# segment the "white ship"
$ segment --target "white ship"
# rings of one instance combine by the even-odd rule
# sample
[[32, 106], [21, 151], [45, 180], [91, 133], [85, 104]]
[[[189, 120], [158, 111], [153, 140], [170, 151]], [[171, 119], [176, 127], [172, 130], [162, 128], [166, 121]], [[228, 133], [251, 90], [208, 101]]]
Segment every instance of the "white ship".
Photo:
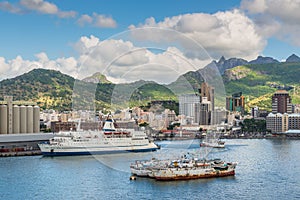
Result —
[[150, 141], [145, 131], [136, 131], [133, 129], [125, 129], [119, 130], [115, 128], [113, 119], [107, 119], [102, 130], [90, 131], [92, 130], [86, 131], [80, 130], [80, 127], [78, 131], [61, 132], [54, 137], [55, 138], [50, 139], [48, 143], [43, 143], [39, 144], [42, 154], [46, 156], [59, 156], [74, 155], [109, 154], [114, 153], [137, 152], [154, 151], [159, 148], [156, 144]]

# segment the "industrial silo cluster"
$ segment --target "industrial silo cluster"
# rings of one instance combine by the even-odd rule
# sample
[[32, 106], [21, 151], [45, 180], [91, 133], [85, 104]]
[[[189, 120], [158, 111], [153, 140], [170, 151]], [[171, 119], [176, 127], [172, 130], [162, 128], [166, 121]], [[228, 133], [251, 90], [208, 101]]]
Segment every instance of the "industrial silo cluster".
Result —
[[30, 105], [26, 105], [26, 102], [14, 102], [12, 101], [12, 97], [6, 97], [0, 106], [0, 134], [6, 134], [29, 133], [39, 133], [40, 131], [40, 109], [38, 106]]

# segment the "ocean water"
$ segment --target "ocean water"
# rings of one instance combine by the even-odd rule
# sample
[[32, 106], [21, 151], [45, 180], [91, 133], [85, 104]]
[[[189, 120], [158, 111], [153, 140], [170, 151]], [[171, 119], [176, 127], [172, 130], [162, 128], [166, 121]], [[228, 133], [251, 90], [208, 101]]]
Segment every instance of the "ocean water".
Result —
[[[231, 139], [226, 141], [226, 149], [214, 149], [210, 152], [199, 150], [199, 140], [187, 141], [160, 142], [161, 148], [158, 152], [117, 154], [113, 155], [91, 156], [57, 157], [52, 158], [39, 156], [25, 157], [12, 157], [0, 158], [0, 199], [107, 199], [212, 199], [300, 199], [300, 140], [262, 139]], [[147, 159], [153, 157], [173, 157], [188, 152], [194, 154], [207, 154], [211, 158], [219, 158], [229, 161], [237, 161], [236, 175], [232, 177], [214, 178], [183, 181], [175, 181], [161, 182], [145, 178], [138, 178], [134, 181], [129, 179], [130, 175], [129, 164], [137, 159]]]

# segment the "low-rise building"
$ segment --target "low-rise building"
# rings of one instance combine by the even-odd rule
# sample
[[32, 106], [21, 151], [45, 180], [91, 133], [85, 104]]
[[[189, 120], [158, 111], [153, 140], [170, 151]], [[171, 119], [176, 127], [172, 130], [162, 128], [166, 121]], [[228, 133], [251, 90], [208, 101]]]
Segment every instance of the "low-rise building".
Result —
[[266, 125], [267, 129], [271, 130], [272, 133], [280, 132], [284, 132], [288, 130], [287, 127], [288, 118], [288, 114], [285, 113], [285, 114], [278, 113], [274, 114], [275, 113], [271, 113], [267, 116], [266, 121]]

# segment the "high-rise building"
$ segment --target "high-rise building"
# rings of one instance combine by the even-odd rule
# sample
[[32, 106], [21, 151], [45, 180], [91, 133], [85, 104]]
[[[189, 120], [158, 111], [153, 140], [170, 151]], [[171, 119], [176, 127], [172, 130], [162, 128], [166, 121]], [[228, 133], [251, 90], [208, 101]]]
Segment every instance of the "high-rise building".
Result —
[[195, 123], [199, 124], [200, 106], [200, 96], [193, 94], [185, 94], [187, 95], [183, 95], [179, 96], [179, 113], [180, 115], [184, 115], [191, 119], [191, 123]]
[[210, 125], [211, 123], [211, 106], [212, 106], [210, 101], [207, 100], [207, 97], [202, 97], [202, 101], [200, 105], [200, 125]]
[[291, 98], [288, 93], [287, 91], [283, 90], [278, 90], [277, 93], [276, 91], [272, 97], [272, 113], [282, 113], [280, 114], [288, 113], [288, 114], [292, 113], [292, 109]]
[[201, 85], [201, 89], [199, 91], [201, 98], [201, 102], [204, 100], [202, 100], [205, 96], [207, 102], [208, 100], [211, 104], [210, 110], [213, 111], [214, 109], [214, 88], [208, 85], [208, 83], [204, 82]]
[[192, 120], [191, 124], [192, 123], [203, 125], [211, 125], [213, 117], [212, 116], [214, 109], [214, 88], [210, 86], [205, 82], [201, 84], [201, 88], [199, 90], [199, 95], [191, 94], [183, 95], [179, 96], [179, 114], [181, 115], [185, 115], [187, 118]]
[[212, 118], [213, 120], [212, 114], [213, 116], [214, 106], [214, 88], [208, 85], [208, 83], [204, 82], [201, 84], [201, 88], [199, 91], [201, 99], [200, 100], [200, 125], [210, 125], [213, 123]]
[[244, 113], [245, 103], [245, 99], [243, 95], [242, 96], [242, 92], [241, 92], [233, 94], [231, 97], [226, 97], [226, 108], [228, 111], [235, 112], [241, 112], [242, 114]]

